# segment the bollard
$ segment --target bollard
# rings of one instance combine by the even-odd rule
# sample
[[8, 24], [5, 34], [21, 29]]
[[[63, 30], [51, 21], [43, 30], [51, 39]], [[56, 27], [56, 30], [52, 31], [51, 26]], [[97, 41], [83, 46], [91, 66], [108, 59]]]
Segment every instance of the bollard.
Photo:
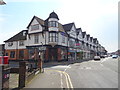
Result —
[[4, 65], [5, 64], [0, 64], [0, 90], [9, 90], [9, 81], [10, 73], [10, 69], [8, 64]]
[[25, 87], [25, 82], [26, 78], [25, 80], [26, 76], [26, 64], [23, 60], [22, 62], [19, 62], [19, 88], [21, 88]]

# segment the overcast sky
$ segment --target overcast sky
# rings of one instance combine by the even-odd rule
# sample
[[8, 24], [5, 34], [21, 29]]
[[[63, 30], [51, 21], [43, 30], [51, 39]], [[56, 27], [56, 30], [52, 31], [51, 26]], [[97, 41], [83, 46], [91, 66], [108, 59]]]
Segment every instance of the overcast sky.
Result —
[[46, 19], [53, 10], [57, 13], [60, 20], [59, 21], [60, 23], [65, 24], [69, 23], [74, 22], [77, 28], [81, 27], [83, 32], [84, 31], [85, 31], [93, 37], [98, 39], [99, 43], [103, 46], [110, 52], [116, 51], [118, 48], [118, 1], [120, 0], [3, 0], [8, 4], [4, 5], [1, 5], [0, 8], [0, 44], [4, 43], [3, 41], [7, 40], [8, 39], [22, 30], [26, 29], [27, 26], [31, 20], [34, 15], [35, 15], [44, 20]]

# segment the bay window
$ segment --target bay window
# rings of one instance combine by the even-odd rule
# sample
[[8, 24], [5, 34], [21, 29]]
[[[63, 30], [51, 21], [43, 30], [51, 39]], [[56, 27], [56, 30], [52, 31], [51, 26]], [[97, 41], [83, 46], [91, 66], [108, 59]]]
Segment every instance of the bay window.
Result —
[[50, 32], [52, 33], [49, 33], [49, 42], [57, 42], [58, 40], [58, 34], [54, 32]]
[[58, 27], [58, 22], [56, 21], [50, 21], [49, 23], [49, 27]]

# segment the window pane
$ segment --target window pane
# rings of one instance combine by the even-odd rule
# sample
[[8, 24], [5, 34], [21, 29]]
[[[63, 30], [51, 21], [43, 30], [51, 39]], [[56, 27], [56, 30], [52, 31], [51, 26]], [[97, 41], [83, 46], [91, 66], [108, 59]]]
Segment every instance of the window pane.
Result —
[[56, 27], [58, 27], [58, 22], [56, 22]]
[[10, 56], [10, 58], [15, 58], [15, 51], [11, 51]]
[[34, 38], [34, 43], [39, 43], [39, 35], [35, 35]]
[[24, 59], [24, 50], [20, 50], [19, 53], [19, 57], [20, 59]]
[[39, 24], [35, 24], [37, 25], [32, 25], [31, 28], [31, 30], [38, 30], [39, 28]]

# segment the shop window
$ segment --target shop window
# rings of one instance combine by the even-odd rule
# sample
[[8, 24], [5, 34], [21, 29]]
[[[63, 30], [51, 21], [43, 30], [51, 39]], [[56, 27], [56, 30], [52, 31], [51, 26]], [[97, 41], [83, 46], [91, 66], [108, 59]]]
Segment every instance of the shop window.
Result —
[[49, 33], [49, 42], [57, 42], [58, 40], [58, 38], [57, 33]]
[[24, 58], [24, 50], [20, 50], [19, 53], [19, 58], [22, 59]]
[[39, 43], [39, 35], [37, 33], [34, 37], [34, 42], [35, 44]]
[[10, 54], [10, 58], [15, 58], [15, 51], [11, 51]]
[[32, 25], [31, 28], [31, 30], [38, 30], [39, 28], [39, 24], [35, 24], [37, 25]]

